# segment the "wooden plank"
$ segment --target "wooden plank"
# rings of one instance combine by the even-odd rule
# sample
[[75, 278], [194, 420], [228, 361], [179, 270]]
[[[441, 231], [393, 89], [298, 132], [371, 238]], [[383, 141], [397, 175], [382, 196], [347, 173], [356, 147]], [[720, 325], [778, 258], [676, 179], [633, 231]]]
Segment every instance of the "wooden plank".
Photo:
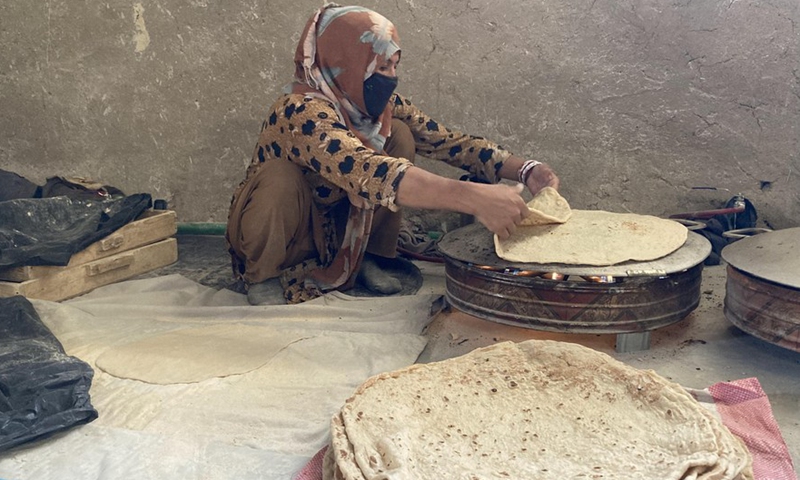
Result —
[[80, 265], [63, 267], [51, 275], [22, 282], [0, 282], [0, 297], [20, 295], [30, 298], [55, 301], [63, 300], [87, 293], [95, 288], [117, 282], [174, 263], [178, 259], [177, 241], [174, 237], [136, 248]]
[[74, 254], [67, 266], [25, 266], [7, 269], [0, 269], [0, 280], [20, 282], [52, 275], [65, 268], [83, 264], [164, 239], [174, 235], [177, 230], [176, 212], [167, 210], [147, 210], [134, 221], [129, 223], [107, 236], [90, 245], [85, 249]]

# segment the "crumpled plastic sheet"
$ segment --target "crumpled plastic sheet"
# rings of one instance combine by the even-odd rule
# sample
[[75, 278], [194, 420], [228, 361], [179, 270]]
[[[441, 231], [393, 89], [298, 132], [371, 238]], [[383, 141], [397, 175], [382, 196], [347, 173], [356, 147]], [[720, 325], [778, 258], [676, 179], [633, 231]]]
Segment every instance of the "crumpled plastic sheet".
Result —
[[18, 199], [0, 202], [0, 269], [26, 265], [67, 265], [72, 255], [134, 220], [153, 204], [150, 194], [135, 194], [123, 198], [103, 201], [92, 201], [72, 199], [66, 196], [36, 199]]
[[31, 303], [22, 296], [0, 298], [0, 452], [93, 421], [98, 415], [90, 400], [89, 392], [94, 372], [88, 364], [66, 354], [61, 344], [41, 320]]

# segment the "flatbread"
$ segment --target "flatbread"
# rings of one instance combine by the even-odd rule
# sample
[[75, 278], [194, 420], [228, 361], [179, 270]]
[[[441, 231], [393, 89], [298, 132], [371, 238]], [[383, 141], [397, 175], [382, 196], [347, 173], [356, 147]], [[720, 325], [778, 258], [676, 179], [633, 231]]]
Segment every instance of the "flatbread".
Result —
[[523, 226], [542, 225], [557, 223], [565, 223], [571, 216], [571, 209], [566, 199], [559, 194], [557, 190], [551, 187], [543, 187], [533, 198], [527, 205], [530, 214], [519, 224]]
[[96, 359], [96, 366], [108, 374], [121, 378], [132, 379], [154, 384], [194, 383], [213, 378], [246, 373], [267, 364], [276, 354], [289, 345], [303, 339], [300, 335], [268, 328], [238, 324], [218, 325], [181, 329], [143, 339], [106, 350]]
[[688, 229], [678, 222], [647, 215], [615, 213], [597, 210], [572, 210], [572, 215], [567, 223], [535, 226], [520, 226], [509, 238], [502, 240], [494, 236], [496, 254], [501, 258], [513, 262], [548, 264], [554, 263], [572, 265], [612, 265], [626, 261], [649, 261], [668, 255], [682, 246], [687, 239]]
[[361, 386], [333, 419], [331, 444], [323, 464], [324, 480], [403, 479], [496, 479], [633, 478], [641, 480], [670, 480], [689, 479], [744, 480], [753, 478], [751, 457], [741, 441], [682, 388], [650, 371], [634, 369], [600, 352], [570, 343], [533, 340], [517, 344], [507, 342], [474, 351], [466, 355], [437, 363], [418, 365], [374, 377]]

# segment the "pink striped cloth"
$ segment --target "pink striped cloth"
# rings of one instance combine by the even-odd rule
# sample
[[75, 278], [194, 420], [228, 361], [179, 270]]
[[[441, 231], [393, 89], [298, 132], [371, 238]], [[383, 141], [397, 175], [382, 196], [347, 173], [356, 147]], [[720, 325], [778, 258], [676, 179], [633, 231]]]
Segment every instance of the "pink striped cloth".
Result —
[[[791, 457], [777, 423], [774, 419], [770, 403], [757, 378], [748, 378], [729, 382], [717, 383], [704, 390], [688, 390], [702, 403], [713, 403], [713, 407], [718, 413], [722, 421], [732, 433], [742, 439], [753, 456], [754, 475], [756, 480], [797, 480]], [[292, 480], [322, 480], [322, 462], [327, 446], [315, 455], [305, 467], [294, 476]]]
[[748, 378], [729, 382], [723, 382], [712, 385], [707, 390], [713, 399], [714, 405], [723, 422], [733, 434], [742, 439], [752, 454], [755, 480], [797, 480], [791, 457], [777, 423], [774, 419], [770, 403], [757, 378]]
[[323, 476], [323, 472], [322, 468], [324, 455], [328, 447], [326, 446], [316, 454], [312, 458], [306, 466], [295, 475], [291, 480], [322, 480]]

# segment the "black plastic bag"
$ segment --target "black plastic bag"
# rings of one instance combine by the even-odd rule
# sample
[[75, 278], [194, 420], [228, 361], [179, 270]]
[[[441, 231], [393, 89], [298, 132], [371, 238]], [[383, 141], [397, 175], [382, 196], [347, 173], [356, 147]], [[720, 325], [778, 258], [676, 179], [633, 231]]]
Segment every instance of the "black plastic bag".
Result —
[[720, 264], [721, 254], [722, 249], [730, 243], [730, 239], [724, 236], [725, 232], [732, 230], [751, 228], [756, 226], [758, 216], [755, 207], [749, 199], [738, 197], [733, 197], [726, 204], [724, 208], [729, 209], [736, 207], [740, 202], [744, 203], [744, 211], [738, 213], [718, 214], [709, 219], [696, 219], [705, 223], [706, 227], [696, 232], [709, 240], [712, 246], [712, 251], [703, 263], [706, 265], [716, 265]]
[[41, 198], [64, 196], [80, 200], [101, 200], [117, 198], [121, 198], [125, 196], [124, 192], [115, 187], [107, 185], [91, 180], [78, 177], [64, 177], [57, 176], [48, 178], [45, 185], [41, 187]]
[[25, 178], [13, 172], [0, 169], [0, 202], [16, 199], [25, 198], [36, 198], [41, 197], [42, 188]]
[[134, 220], [153, 204], [150, 194], [136, 194], [119, 199], [100, 201], [78, 200], [63, 196], [50, 198], [9, 200], [0, 203], [0, 268], [28, 265], [67, 265], [72, 255]]
[[98, 415], [90, 401], [89, 391], [94, 373], [90, 366], [77, 358], [68, 356], [60, 343], [41, 320], [31, 303], [22, 296], [0, 298], [0, 452], [94, 420]]

